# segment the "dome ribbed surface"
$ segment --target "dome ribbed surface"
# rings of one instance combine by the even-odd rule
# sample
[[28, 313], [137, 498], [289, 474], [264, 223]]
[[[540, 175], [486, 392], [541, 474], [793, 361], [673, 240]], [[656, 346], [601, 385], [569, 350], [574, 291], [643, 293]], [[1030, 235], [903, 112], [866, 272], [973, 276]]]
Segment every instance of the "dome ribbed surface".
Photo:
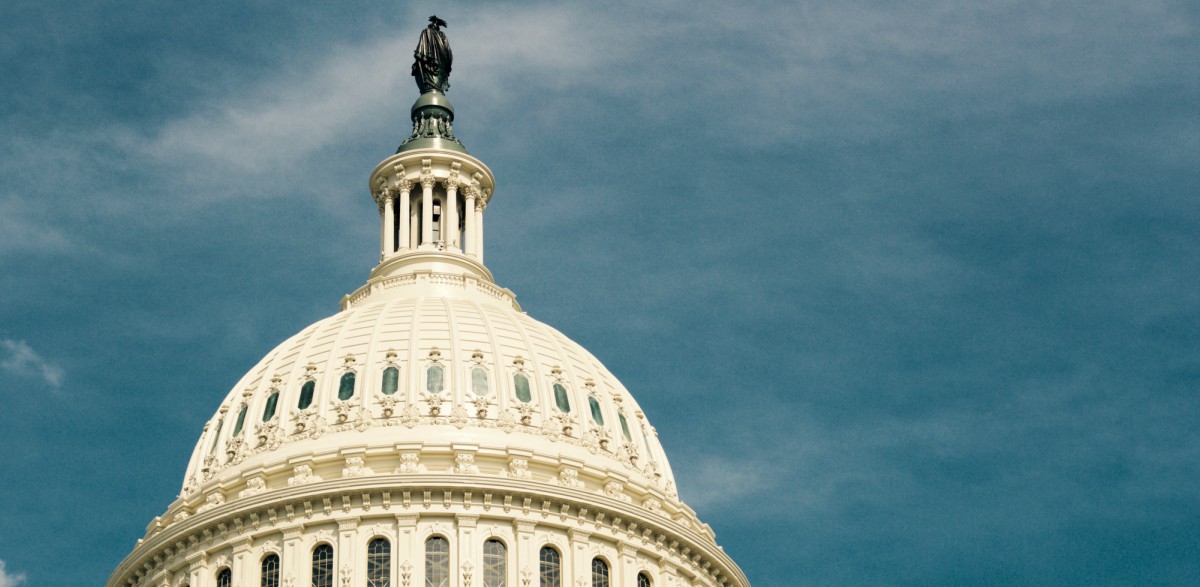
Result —
[[[480, 451], [522, 450], [541, 455], [574, 459], [619, 474], [640, 485], [674, 494], [674, 481], [661, 444], [631, 395], [594, 356], [560, 332], [500, 302], [437, 295], [395, 298], [348, 309], [311, 325], [274, 348], [233, 387], [205, 429], [185, 475], [185, 494], [214, 478], [235, 478], [244, 470], [271, 465], [292, 457], [350, 446], [388, 446], [439, 439], [478, 446]], [[429, 367], [441, 366], [444, 389], [439, 394], [427, 391]], [[389, 397], [383, 393], [384, 371], [390, 367], [398, 370], [397, 390]], [[530, 401], [519, 400], [513, 381], [518, 372], [529, 381]], [[304, 384], [313, 381], [311, 406], [299, 410]], [[566, 393], [570, 411], [560, 411], [555, 393], [556, 384]], [[354, 372], [353, 395], [344, 400], [343, 376]], [[480, 393], [473, 376], [478, 368], [486, 375], [486, 391]], [[271, 395], [278, 392], [274, 414], [264, 421]], [[240, 431], [235, 424], [244, 404], [246, 414]], [[595, 400], [602, 424], [595, 418], [591, 401]]]

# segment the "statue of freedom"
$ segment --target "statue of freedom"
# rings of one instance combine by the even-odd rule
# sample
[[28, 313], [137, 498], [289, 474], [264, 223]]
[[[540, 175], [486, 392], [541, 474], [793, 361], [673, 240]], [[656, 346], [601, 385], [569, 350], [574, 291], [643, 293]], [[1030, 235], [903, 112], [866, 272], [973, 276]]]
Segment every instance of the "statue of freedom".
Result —
[[412, 74], [422, 94], [434, 90], [446, 92], [450, 86], [448, 79], [450, 74], [453, 56], [446, 37], [439, 27], [448, 26], [446, 22], [436, 16], [430, 16], [430, 23], [421, 33], [418, 45], [414, 53], [415, 60], [412, 66]]

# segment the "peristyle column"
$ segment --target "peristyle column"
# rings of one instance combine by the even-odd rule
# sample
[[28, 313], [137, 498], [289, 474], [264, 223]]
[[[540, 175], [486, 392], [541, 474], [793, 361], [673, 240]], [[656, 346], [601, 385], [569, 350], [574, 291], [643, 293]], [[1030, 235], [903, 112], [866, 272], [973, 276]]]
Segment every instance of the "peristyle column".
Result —
[[433, 195], [434, 179], [432, 173], [422, 173], [420, 180], [422, 185], [422, 197], [421, 224], [422, 230], [421, 241], [421, 245], [431, 244], [433, 241]]
[[383, 232], [381, 240], [381, 260], [391, 255], [395, 251], [394, 240], [395, 228], [394, 224], [395, 220], [392, 192], [384, 188], [382, 195], [384, 200], [383, 215]]
[[448, 249], [454, 249], [459, 247], [458, 213], [457, 210], [457, 193], [459, 182], [458, 177], [453, 175], [444, 182], [446, 188], [445, 217], [445, 228], [443, 231], [443, 239]]
[[410, 218], [411, 212], [410, 196], [411, 184], [407, 179], [401, 179], [398, 184], [400, 192], [399, 201], [399, 233], [398, 244], [400, 249], [407, 249], [411, 247], [411, 236], [410, 232], [411, 224]]
[[463, 249], [464, 253], [470, 256], [477, 256], [476, 252], [478, 240], [476, 235], [475, 194], [477, 189], [473, 186], [469, 185], [464, 187], [464, 238]]

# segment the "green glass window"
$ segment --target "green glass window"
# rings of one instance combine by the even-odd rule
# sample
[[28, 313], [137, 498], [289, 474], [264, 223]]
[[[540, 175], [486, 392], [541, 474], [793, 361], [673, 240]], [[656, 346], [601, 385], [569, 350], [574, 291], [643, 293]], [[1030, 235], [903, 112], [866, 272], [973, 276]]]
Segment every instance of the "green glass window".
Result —
[[390, 543], [386, 538], [376, 538], [369, 543], [367, 557], [367, 587], [390, 587], [390, 560], [391, 556]]
[[388, 367], [383, 373], [382, 385], [381, 390], [384, 395], [391, 395], [397, 392], [398, 386], [398, 369], [395, 367]]
[[506, 567], [506, 547], [500, 540], [491, 539], [484, 543], [483, 554], [483, 587], [506, 587], [507, 572]]
[[313, 550], [312, 563], [312, 587], [333, 587], [334, 577], [333, 547], [329, 544], [325, 543], [318, 546]]
[[261, 587], [279, 587], [280, 583], [279, 578], [279, 572], [280, 560], [278, 555], [272, 554], [262, 560], [261, 567]]
[[645, 572], [639, 573], [637, 580], [637, 587], [651, 587], [651, 582], [649, 576]]
[[339, 386], [338, 399], [344, 401], [353, 397], [356, 377], [355, 372], [347, 372], [341, 377]]
[[526, 376], [520, 373], [516, 373], [514, 376], [514, 384], [516, 396], [518, 400], [524, 403], [529, 403], [531, 400], [531, 395], [529, 381]]
[[472, 370], [472, 392], [477, 396], [482, 396], [487, 395], [489, 391], [488, 384], [488, 379], [487, 370], [477, 367]]
[[217, 428], [215, 433], [213, 437], [213, 441], [209, 452], [212, 453], [216, 448], [218, 444], [223, 426], [223, 420], [219, 420]]
[[315, 381], [309, 380], [304, 383], [302, 387], [298, 403], [298, 409], [303, 410], [311, 406], [313, 399], [315, 388]]
[[222, 568], [217, 575], [217, 587], [231, 587], [232, 583], [232, 571], [228, 568]]
[[599, 558], [594, 558], [591, 565], [592, 573], [592, 587], [610, 587], [609, 574], [609, 568], [606, 562]]
[[248, 404], [243, 404], [236, 421], [234, 430], [232, 435], [235, 437], [239, 435], [243, 427], [245, 418], [248, 408]]
[[443, 377], [443, 368], [438, 365], [432, 365], [427, 370], [427, 377], [426, 390], [430, 393], [439, 393], [444, 390]]
[[570, 412], [571, 408], [567, 392], [564, 386], [558, 383], [554, 383], [553, 388], [556, 403], [559, 409], [564, 412]]
[[588, 399], [592, 417], [596, 424], [603, 426], [604, 422], [603, 417], [599, 403], [595, 397], [589, 396]]
[[630, 430], [624, 413], [619, 411], [618, 416], [623, 435], [627, 442], [632, 442]]
[[268, 398], [264, 410], [262, 418], [263, 422], [269, 421], [275, 415], [279, 396], [279, 392], [275, 390]]
[[434, 536], [427, 540], [425, 546], [425, 563], [426, 587], [449, 587], [449, 549], [447, 539], [439, 536]]
[[561, 587], [561, 556], [557, 550], [549, 546], [545, 546], [541, 548], [539, 555], [539, 563], [540, 587]]

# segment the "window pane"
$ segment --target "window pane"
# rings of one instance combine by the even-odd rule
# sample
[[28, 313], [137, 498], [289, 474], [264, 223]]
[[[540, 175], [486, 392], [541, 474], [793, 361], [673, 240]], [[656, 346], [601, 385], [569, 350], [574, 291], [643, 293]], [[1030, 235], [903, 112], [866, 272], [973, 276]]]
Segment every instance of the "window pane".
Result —
[[267, 557], [262, 561], [261, 568], [261, 587], [279, 587], [279, 556], [272, 554]]
[[398, 390], [398, 369], [395, 367], [390, 367], [384, 370], [381, 392], [386, 395], [392, 395]]
[[558, 551], [551, 547], [547, 546], [541, 549], [540, 554], [540, 587], [561, 587], [561, 560]]
[[275, 414], [279, 396], [279, 392], [275, 391], [269, 396], [263, 413], [262, 420], [265, 422], [271, 419]]
[[553, 389], [556, 403], [559, 409], [564, 412], [569, 412], [571, 408], [566, 389], [561, 384], [555, 383]]
[[528, 379], [521, 373], [514, 374], [514, 383], [517, 399], [524, 403], [529, 403], [531, 400], [530, 388]]
[[449, 552], [448, 541], [441, 537], [432, 537], [426, 541], [425, 573], [426, 579], [426, 587], [449, 587]]
[[302, 387], [298, 403], [298, 409], [304, 410], [311, 406], [315, 389], [315, 381], [305, 381]]
[[483, 587], [505, 587], [507, 575], [506, 564], [506, 549], [503, 543], [497, 540], [489, 540], [484, 543], [483, 562]]
[[248, 408], [248, 404], [243, 404], [236, 421], [235, 426], [233, 433], [235, 437], [239, 435], [243, 427], [244, 421]]
[[592, 587], [609, 587], [609, 569], [606, 562], [598, 558], [592, 559]]
[[480, 396], [487, 395], [489, 391], [488, 384], [487, 372], [485, 369], [476, 367], [472, 371], [472, 391], [475, 395]]
[[637, 581], [637, 587], [651, 587], [651, 582], [649, 577], [645, 572], [639, 573]]
[[596, 424], [603, 426], [604, 422], [600, 406], [596, 398], [589, 396], [588, 399], [592, 417]]
[[390, 587], [390, 541], [380, 538], [370, 541], [368, 546], [367, 567], [367, 587]]
[[215, 433], [213, 437], [213, 441], [209, 452], [212, 453], [216, 448], [218, 444], [223, 426], [223, 420], [219, 420], [217, 428]]
[[230, 568], [226, 568], [219, 571], [217, 578], [217, 587], [231, 587], [232, 581], [232, 574]]
[[339, 400], [347, 400], [354, 396], [354, 392], [355, 382], [356, 376], [354, 372], [347, 372], [341, 377], [338, 395]]
[[627, 442], [632, 442], [631, 434], [628, 425], [626, 418], [623, 412], [618, 412], [618, 416], [622, 431], [624, 437]]
[[327, 544], [321, 544], [314, 549], [312, 559], [312, 587], [333, 587], [334, 575], [333, 549], [331, 545]]
[[426, 388], [428, 393], [439, 393], [444, 390], [443, 381], [443, 370], [441, 366], [433, 365], [427, 369], [427, 383]]

